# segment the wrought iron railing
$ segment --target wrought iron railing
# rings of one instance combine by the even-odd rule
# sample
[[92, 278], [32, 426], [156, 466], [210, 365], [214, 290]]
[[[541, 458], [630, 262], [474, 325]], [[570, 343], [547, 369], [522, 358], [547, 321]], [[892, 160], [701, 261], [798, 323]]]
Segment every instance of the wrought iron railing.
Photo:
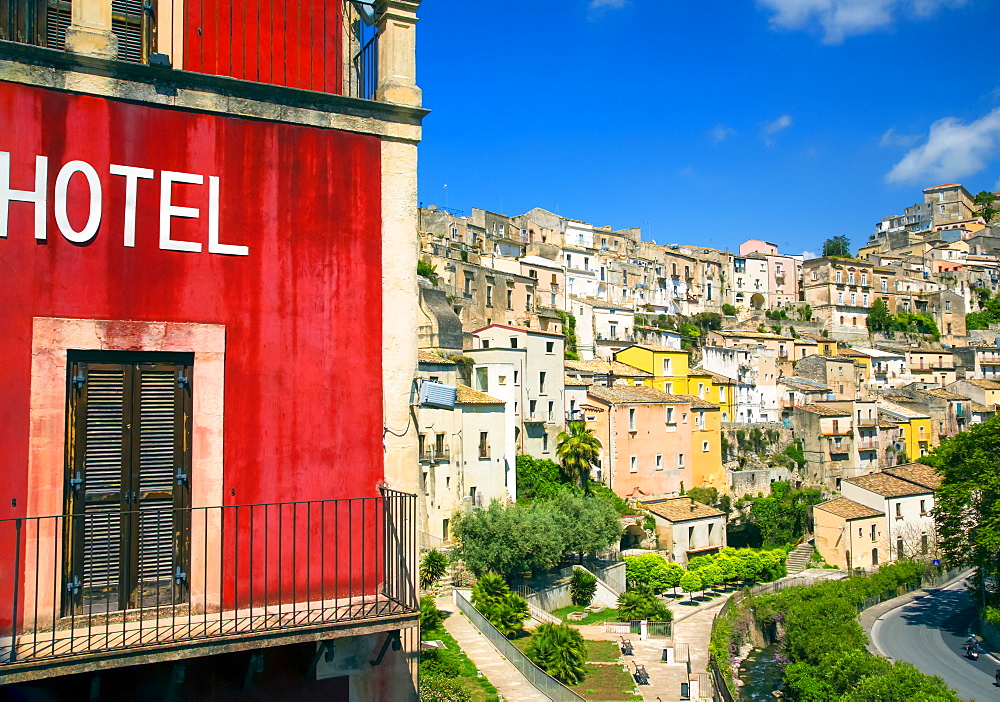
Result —
[[418, 607], [414, 580], [417, 546], [415, 496], [384, 489], [378, 497], [175, 509], [105, 510], [47, 517], [0, 519], [0, 672], [15, 664], [136, 648], [175, 648], [196, 640], [238, 636], [263, 636], [279, 630], [328, 628], [342, 623], [412, 614]]

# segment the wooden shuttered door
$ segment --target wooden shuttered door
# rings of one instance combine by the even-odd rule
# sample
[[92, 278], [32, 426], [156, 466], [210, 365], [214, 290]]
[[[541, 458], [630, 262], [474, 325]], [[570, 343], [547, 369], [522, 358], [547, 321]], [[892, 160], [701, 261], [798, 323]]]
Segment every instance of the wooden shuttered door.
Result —
[[174, 604], [186, 598], [189, 519], [183, 508], [189, 507], [191, 412], [190, 388], [191, 364], [187, 358], [162, 358], [140, 354], [104, 354], [99, 357], [70, 359], [70, 431], [67, 491], [69, 520], [69, 544], [66, 573], [67, 613], [91, 613]]

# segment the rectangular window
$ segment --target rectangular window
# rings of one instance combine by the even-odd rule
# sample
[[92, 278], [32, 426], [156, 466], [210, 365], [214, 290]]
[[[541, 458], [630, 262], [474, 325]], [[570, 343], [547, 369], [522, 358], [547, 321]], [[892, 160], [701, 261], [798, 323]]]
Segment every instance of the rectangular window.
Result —
[[636, 411], [635, 408], [629, 408], [629, 431], [636, 431], [635, 415]]
[[545, 390], [546, 372], [541, 370], [539, 373], [539, 394], [543, 395], [545, 394]]
[[674, 408], [668, 406], [666, 409], [666, 424], [674, 424]]
[[64, 601], [64, 615], [118, 611], [187, 601], [187, 584], [175, 578], [175, 567], [187, 573], [190, 533], [182, 511], [190, 505], [192, 414], [191, 394], [193, 354], [91, 353], [69, 351], [69, 476], [67, 500], [69, 513], [75, 517], [69, 523], [65, 579], [80, 584]]
[[492, 286], [487, 285], [486, 290], [486, 307], [492, 307], [492, 290], [493, 290]]
[[842, 282], [842, 272], [840, 271], [836, 271], [836, 280], [837, 284]]
[[680, 453], [679, 452], [677, 462], [678, 460], [678, 467], [683, 467], [684, 465], [684, 453]]
[[513, 309], [513, 290], [509, 288], [506, 292], [506, 301], [507, 309]]
[[901, 504], [902, 503], [898, 502], [895, 505], [895, 516], [900, 517], [902, 516], [901, 508]]
[[920, 512], [921, 516], [926, 514], [925, 504], [925, 500], [920, 500], [919, 504], [920, 508]]
[[542, 445], [543, 453], [547, 453], [548, 451], [548, 435], [543, 433], [541, 439], [542, 437]]
[[488, 459], [490, 456], [490, 452], [488, 440], [488, 432], [484, 431], [481, 431], [479, 437], [479, 459]]
[[546, 354], [550, 354], [554, 353], [554, 343], [553, 341], [549, 341], [547, 342], [546, 343]]
[[529, 417], [534, 418], [536, 414], [537, 400], [531, 399], [529, 401]]
[[518, 341], [517, 337], [510, 337], [510, 348], [514, 349], [518, 348]]
[[655, 466], [656, 470], [662, 470], [663, 466], [663, 458], [662, 454], [657, 454], [655, 457]]
[[702, 442], [702, 448], [703, 452], [709, 452], [710, 450], [710, 442], [706, 440]]
[[637, 456], [630, 456], [630, 472], [635, 473], [637, 472]]
[[874, 542], [877, 540], [876, 525], [877, 524], [872, 524], [870, 529], [871, 541]]
[[548, 405], [548, 421], [551, 422], [554, 420], [554, 402], [549, 400]]
[[673, 359], [667, 358], [662, 359], [663, 376], [668, 376], [672, 375], [672, 367], [671, 360]]

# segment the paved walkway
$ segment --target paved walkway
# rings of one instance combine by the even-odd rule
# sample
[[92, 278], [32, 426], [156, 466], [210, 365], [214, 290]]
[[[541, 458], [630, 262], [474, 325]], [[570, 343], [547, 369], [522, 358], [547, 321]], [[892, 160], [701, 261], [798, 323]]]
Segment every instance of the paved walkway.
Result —
[[536, 690], [512, 663], [502, 656], [489, 640], [474, 627], [466, 616], [459, 611], [452, 598], [450, 596], [437, 598], [436, 605], [438, 609], [449, 614], [444, 621], [445, 628], [455, 639], [464, 652], [505, 699], [528, 702], [549, 702], [549, 698]]

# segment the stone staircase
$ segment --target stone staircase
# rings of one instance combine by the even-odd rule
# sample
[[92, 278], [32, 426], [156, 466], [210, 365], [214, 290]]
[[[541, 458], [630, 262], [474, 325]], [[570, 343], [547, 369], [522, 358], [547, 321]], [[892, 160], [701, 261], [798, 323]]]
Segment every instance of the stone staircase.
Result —
[[793, 551], [789, 552], [786, 562], [786, 566], [788, 575], [793, 575], [799, 573], [807, 568], [815, 548], [811, 542], [806, 541], [798, 545]]

